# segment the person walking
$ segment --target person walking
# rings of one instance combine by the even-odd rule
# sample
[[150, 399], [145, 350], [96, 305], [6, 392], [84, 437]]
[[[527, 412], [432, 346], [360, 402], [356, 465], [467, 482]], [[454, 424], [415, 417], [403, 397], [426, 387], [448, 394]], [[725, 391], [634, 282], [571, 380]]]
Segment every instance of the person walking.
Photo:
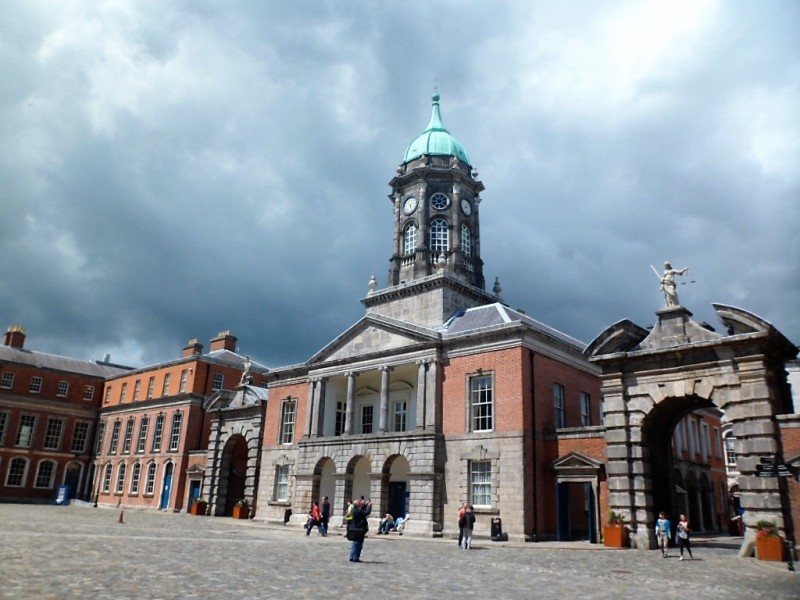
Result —
[[328, 526], [330, 518], [331, 506], [328, 496], [324, 496], [321, 507], [322, 536], [327, 536], [328, 530]]
[[307, 531], [306, 536], [310, 535], [310, 533], [314, 526], [317, 526], [319, 534], [323, 535], [322, 514], [318, 503], [314, 502], [311, 510], [309, 514], [309, 518], [307, 526]]
[[460, 525], [463, 532], [463, 549], [471, 549], [472, 538], [474, 526], [476, 519], [473, 506], [469, 504], [460, 523]]
[[368, 523], [367, 518], [371, 512], [372, 506], [371, 500], [363, 501], [359, 499], [353, 502], [352, 508], [348, 511], [351, 518], [348, 521], [347, 539], [351, 541], [350, 557], [349, 558], [350, 562], [362, 562], [360, 558], [363, 547], [364, 539], [368, 531]]
[[688, 521], [685, 514], [681, 514], [679, 523], [676, 526], [678, 547], [680, 551], [680, 556], [679, 560], [684, 560], [684, 548], [688, 553], [689, 559], [693, 561], [689, 535], [690, 530]]
[[670, 521], [667, 517], [666, 513], [662, 511], [659, 513], [659, 517], [656, 523], [655, 531], [658, 543], [658, 545], [662, 552], [662, 556], [667, 559], [668, 555], [668, 547], [671, 534], [671, 525]]

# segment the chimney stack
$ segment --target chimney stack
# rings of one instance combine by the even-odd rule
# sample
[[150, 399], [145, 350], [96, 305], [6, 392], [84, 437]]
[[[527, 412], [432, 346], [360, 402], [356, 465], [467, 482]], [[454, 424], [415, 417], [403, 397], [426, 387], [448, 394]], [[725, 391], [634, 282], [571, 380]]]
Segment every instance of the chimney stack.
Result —
[[188, 341], [186, 346], [183, 349], [182, 357], [189, 357], [202, 354], [203, 349], [203, 345], [199, 343], [197, 338], [193, 338]]
[[13, 326], [9, 326], [5, 336], [5, 345], [11, 347], [21, 349], [23, 348], [26, 337], [26, 329], [22, 326], [17, 325]]
[[210, 351], [227, 350], [232, 352], [236, 352], [237, 341], [238, 341], [236, 337], [232, 335], [230, 329], [219, 333], [216, 337], [211, 340], [211, 344]]

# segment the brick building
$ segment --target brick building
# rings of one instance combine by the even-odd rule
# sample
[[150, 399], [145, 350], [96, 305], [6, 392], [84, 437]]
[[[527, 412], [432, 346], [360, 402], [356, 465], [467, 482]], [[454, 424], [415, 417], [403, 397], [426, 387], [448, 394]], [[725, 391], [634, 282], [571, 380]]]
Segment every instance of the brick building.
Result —
[[92, 478], [91, 465], [92, 444], [97, 426], [97, 417], [105, 379], [125, 372], [125, 368], [102, 361], [86, 361], [25, 349], [26, 331], [22, 326], [12, 326], [6, 331], [4, 345], [0, 347], [0, 500], [46, 502], [54, 501], [58, 486], [68, 485], [71, 497], [88, 498]]
[[[226, 330], [210, 341], [210, 352], [203, 354], [203, 346], [195, 339], [189, 341], [178, 359], [110, 376], [105, 383], [95, 448], [96, 477], [93, 490], [95, 501], [100, 504], [175, 510], [187, 510], [193, 498], [200, 496], [207, 462], [206, 455], [212, 430], [212, 418], [208, 410], [208, 400], [219, 391], [237, 386], [245, 379], [256, 386], [264, 382], [267, 369], [236, 353], [237, 338]], [[243, 494], [243, 480], [232, 493]]]

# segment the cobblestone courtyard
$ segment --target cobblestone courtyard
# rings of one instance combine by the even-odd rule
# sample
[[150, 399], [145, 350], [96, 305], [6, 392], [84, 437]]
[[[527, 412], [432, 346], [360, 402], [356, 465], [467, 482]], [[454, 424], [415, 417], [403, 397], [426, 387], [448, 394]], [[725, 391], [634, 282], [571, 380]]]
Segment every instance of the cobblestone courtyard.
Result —
[[664, 560], [659, 553], [604, 549], [581, 544], [509, 544], [478, 540], [471, 551], [460, 550], [453, 541], [370, 535], [365, 544], [362, 565], [348, 562], [348, 543], [337, 529], [324, 539], [315, 533], [306, 538], [303, 531], [226, 518], [201, 518], [183, 514], [125, 511], [123, 525], [118, 522], [120, 510], [76, 506], [62, 507], [0, 504], [0, 599], [97, 598], [120, 599], [225, 598], [369, 598], [385, 594], [403, 598], [615, 598], [800, 598], [800, 575], [786, 571], [786, 564], [766, 564], [750, 559], [737, 559], [735, 549], [698, 539], [694, 561], [678, 561], [675, 554]]

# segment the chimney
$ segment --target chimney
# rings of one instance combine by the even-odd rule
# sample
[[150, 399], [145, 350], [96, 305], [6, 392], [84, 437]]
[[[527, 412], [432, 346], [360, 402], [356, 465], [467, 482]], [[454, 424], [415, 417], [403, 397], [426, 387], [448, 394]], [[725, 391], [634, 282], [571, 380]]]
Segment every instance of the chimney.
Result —
[[22, 326], [17, 325], [13, 326], [9, 326], [5, 336], [5, 345], [11, 347], [21, 349], [23, 348], [26, 337], [26, 329]]
[[193, 338], [188, 341], [186, 345], [183, 349], [182, 357], [190, 357], [196, 355], [202, 354], [203, 349], [203, 345], [199, 343], [197, 338]]
[[236, 352], [237, 338], [231, 334], [230, 329], [219, 333], [216, 337], [211, 340], [211, 344], [210, 351], [227, 350], [232, 352]]

